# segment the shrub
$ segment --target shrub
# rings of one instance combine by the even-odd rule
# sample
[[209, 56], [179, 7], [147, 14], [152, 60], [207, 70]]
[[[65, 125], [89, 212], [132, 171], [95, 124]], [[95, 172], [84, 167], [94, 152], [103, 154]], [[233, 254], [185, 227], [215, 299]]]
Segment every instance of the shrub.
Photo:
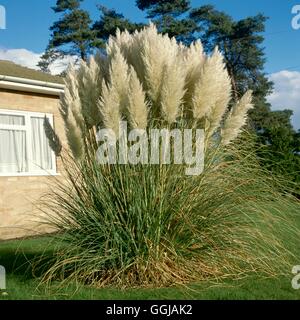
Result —
[[[57, 252], [55, 259], [44, 276], [43, 281], [62, 280], [73, 280], [98, 286], [115, 284], [121, 286], [158, 286], [199, 281], [208, 277], [220, 278], [228, 276], [239, 277], [256, 271], [268, 276], [290, 271], [289, 264], [293, 255], [285, 247], [284, 237], [288, 234], [291, 240], [297, 233], [290, 224], [284, 213], [296, 211], [297, 205], [292, 198], [278, 191], [279, 182], [265, 173], [258, 163], [253, 151], [251, 140], [245, 133], [238, 138], [246, 119], [247, 112], [251, 107], [251, 92], [247, 92], [236, 105], [230, 105], [231, 95], [230, 79], [218, 49], [210, 56], [204, 55], [199, 40], [188, 48], [165, 36], [158, 34], [154, 26], [150, 26], [131, 35], [124, 31], [109, 39], [106, 56], [92, 57], [88, 64], [83, 63], [77, 71], [71, 66], [66, 78], [66, 89], [61, 105], [71, 156], [65, 150], [62, 154], [67, 179], [55, 185], [50, 195], [45, 198], [45, 209], [48, 213], [48, 222], [60, 232], [58, 238], [65, 244]], [[95, 156], [97, 145], [95, 132], [100, 128], [109, 128], [118, 134], [120, 120], [128, 120], [130, 127], [149, 130], [153, 128], [205, 128], [205, 164], [203, 173], [198, 176], [185, 176], [185, 165], [143, 165], [99, 164]]]

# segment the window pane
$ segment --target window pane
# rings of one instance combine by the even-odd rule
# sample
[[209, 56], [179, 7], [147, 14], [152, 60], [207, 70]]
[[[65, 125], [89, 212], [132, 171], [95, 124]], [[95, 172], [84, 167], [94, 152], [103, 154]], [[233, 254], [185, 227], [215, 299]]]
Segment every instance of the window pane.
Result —
[[0, 124], [11, 125], [25, 125], [25, 120], [24, 116], [15, 115], [1, 114], [0, 115]]
[[0, 173], [18, 173], [27, 171], [26, 156], [26, 134], [24, 131], [6, 130], [0, 130]]
[[45, 134], [43, 123], [44, 123], [44, 118], [31, 117], [32, 139], [32, 147], [33, 163], [32, 163], [34, 171], [49, 170], [53, 169], [52, 158], [52, 152], [49, 146], [48, 140]]

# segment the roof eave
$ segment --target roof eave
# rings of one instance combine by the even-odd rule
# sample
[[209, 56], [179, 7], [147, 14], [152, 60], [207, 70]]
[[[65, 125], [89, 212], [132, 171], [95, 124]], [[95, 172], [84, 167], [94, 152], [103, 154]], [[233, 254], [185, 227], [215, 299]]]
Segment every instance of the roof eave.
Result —
[[56, 96], [60, 96], [60, 94], [64, 92], [64, 85], [59, 83], [47, 82], [29, 79], [0, 75], [0, 88], [20, 91], [36, 93], [52, 95]]

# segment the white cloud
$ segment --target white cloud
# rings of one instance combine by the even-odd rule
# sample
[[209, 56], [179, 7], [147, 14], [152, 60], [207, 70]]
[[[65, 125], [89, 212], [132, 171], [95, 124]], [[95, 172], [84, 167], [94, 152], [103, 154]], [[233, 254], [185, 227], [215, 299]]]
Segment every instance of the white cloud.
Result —
[[40, 59], [41, 54], [36, 53], [29, 51], [25, 49], [11, 49], [7, 50], [3, 49], [0, 49], [0, 60], [7, 60], [12, 61], [23, 66], [35, 69], [38, 69], [36, 65]]
[[[37, 53], [30, 51], [26, 49], [0, 49], [0, 60], [8, 60], [20, 65], [37, 70], [38, 69], [37, 65], [43, 53]], [[60, 73], [65, 70], [67, 66], [70, 62], [74, 62], [76, 58], [71, 56], [67, 56], [62, 59], [58, 60], [51, 65], [50, 68], [51, 73], [55, 75]]]
[[60, 74], [65, 70], [70, 63], [74, 63], [77, 61], [77, 57], [73, 56], [66, 56], [66, 57], [59, 59], [58, 59], [53, 63], [49, 66], [51, 74], [55, 75]]
[[274, 82], [274, 92], [268, 97], [268, 101], [272, 104], [272, 110], [278, 110], [289, 109], [293, 110], [294, 114], [292, 118], [292, 123], [296, 129], [300, 129], [300, 72], [283, 70], [277, 73], [271, 74], [269, 79]]

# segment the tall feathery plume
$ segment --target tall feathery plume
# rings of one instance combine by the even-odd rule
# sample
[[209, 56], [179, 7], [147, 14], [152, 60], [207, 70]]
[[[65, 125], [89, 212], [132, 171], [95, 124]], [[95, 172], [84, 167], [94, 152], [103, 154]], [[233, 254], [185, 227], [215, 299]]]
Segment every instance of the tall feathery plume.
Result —
[[184, 66], [186, 70], [186, 92], [184, 100], [186, 107], [190, 109], [192, 105], [192, 97], [195, 91], [195, 84], [199, 81], [201, 74], [202, 68], [205, 61], [205, 55], [203, 51], [203, 47], [201, 42], [202, 41], [198, 40], [191, 44], [189, 48], [185, 47], [186, 46], [181, 45], [181, 53]]
[[120, 112], [126, 110], [128, 102], [128, 94], [127, 89], [128, 91], [129, 75], [129, 67], [122, 54], [119, 48], [116, 49], [111, 58], [110, 70], [109, 77], [109, 82], [112, 88], [116, 91], [119, 96], [120, 106]]
[[129, 47], [125, 45], [125, 49], [122, 49], [122, 52], [125, 52], [125, 57], [129, 64], [133, 66], [138, 76], [138, 77], [142, 84], [144, 89], [147, 89], [146, 84], [146, 72], [144, 62], [143, 54], [144, 50], [144, 41], [145, 29], [139, 32], [137, 31], [136, 30], [134, 34], [130, 35], [131, 39]]
[[141, 51], [142, 53], [142, 42], [143, 44], [142, 37], [144, 31], [139, 32], [137, 31], [133, 34], [131, 34], [126, 30], [122, 32], [117, 28], [116, 36], [110, 36], [107, 46], [106, 50], [109, 57], [114, 55], [117, 50], [120, 50], [128, 65], [132, 65], [137, 73], [140, 79], [144, 81], [144, 66]]
[[225, 121], [224, 126], [221, 133], [221, 142], [223, 145], [227, 145], [237, 137], [241, 131], [241, 128], [245, 125], [247, 117], [247, 112], [253, 108], [252, 99], [252, 90], [248, 90], [244, 95], [237, 104], [233, 107]]
[[65, 122], [67, 119], [70, 107], [68, 104], [72, 102], [74, 94], [72, 93], [75, 91], [74, 78], [73, 74], [74, 70], [72, 64], [68, 67], [64, 81], [65, 86], [65, 90], [64, 91], [60, 96], [60, 112]]
[[[183, 98], [185, 93], [185, 80], [186, 74], [181, 61], [180, 61], [178, 56], [174, 55], [173, 60], [171, 56], [168, 64], [165, 69], [165, 73], [163, 79], [162, 91], [161, 96], [161, 102], [162, 114], [165, 119], [169, 124], [174, 123], [179, 115], [181, 106], [183, 102]], [[174, 45], [174, 50], [178, 49]]]
[[71, 64], [68, 70], [67, 74], [65, 78], [65, 90], [62, 101], [62, 106], [61, 108], [63, 113], [67, 114], [72, 113], [75, 119], [78, 126], [84, 131], [85, 127], [85, 121], [83, 116], [82, 109], [81, 100], [79, 94], [79, 89], [78, 76], [74, 66]]
[[222, 83], [224, 71], [224, 67], [223, 58], [221, 54], [217, 48], [216, 48], [211, 56], [207, 58], [205, 62], [201, 71], [201, 75], [199, 81], [196, 83], [195, 90], [192, 100], [194, 118], [199, 119], [209, 116], [213, 108], [217, 103], [222, 93]]
[[158, 105], [160, 97], [163, 80], [164, 71], [171, 53], [172, 55], [173, 47], [172, 49], [173, 44], [168, 36], [164, 36], [160, 34], [158, 34], [155, 25], [151, 24], [141, 35], [142, 43], [142, 55], [144, 64], [145, 72], [145, 77], [146, 87], [148, 91], [149, 96], [155, 105]]
[[66, 130], [66, 134], [69, 146], [75, 158], [80, 159], [83, 153], [84, 143], [84, 138], [85, 122], [82, 113], [81, 102], [78, 91], [78, 83], [76, 71], [73, 65], [71, 65], [68, 70], [65, 80], [65, 89], [64, 93], [61, 98], [60, 107], [60, 112], [63, 118], [65, 125]]
[[218, 99], [215, 104], [212, 108], [211, 112], [208, 118], [209, 127], [208, 128], [206, 135], [207, 138], [210, 138], [218, 128], [219, 128], [223, 118], [224, 114], [225, 114], [231, 99], [232, 88], [231, 81], [224, 63], [224, 67], [223, 72], [219, 77], [219, 85], [220, 85], [218, 93]]
[[130, 121], [131, 127], [134, 129], [146, 129], [147, 126], [148, 108], [144, 91], [136, 73], [133, 67], [131, 67], [130, 71], [129, 94], [128, 98], [129, 102], [128, 107], [128, 113]]
[[89, 129], [98, 124], [100, 116], [99, 115], [99, 110], [97, 106], [98, 101], [101, 93], [102, 75], [100, 69], [100, 67], [92, 55], [88, 63], [82, 62], [81, 66], [78, 72], [79, 84], [79, 93], [82, 105], [82, 112], [87, 124]]
[[64, 81], [67, 88], [71, 96], [75, 96], [76, 95], [78, 90], [78, 86], [77, 73], [75, 67], [73, 63], [71, 63], [68, 67]]
[[108, 129], [112, 129], [117, 137], [119, 136], [119, 128], [121, 120], [120, 103], [121, 103], [119, 94], [115, 86], [111, 84], [107, 85], [103, 79], [102, 90], [102, 94], [98, 104], [99, 109], [104, 127]]
[[[130, 60], [130, 49], [132, 45], [133, 41], [133, 37], [131, 36], [127, 30], [126, 30], [122, 32], [118, 29], [117, 29], [115, 37], [110, 37], [108, 41], [107, 51], [108, 55], [112, 55], [114, 51], [118, 48], [119, 49], [126, 60]], [[126, 62], [131, 63], [131, 60]]]

